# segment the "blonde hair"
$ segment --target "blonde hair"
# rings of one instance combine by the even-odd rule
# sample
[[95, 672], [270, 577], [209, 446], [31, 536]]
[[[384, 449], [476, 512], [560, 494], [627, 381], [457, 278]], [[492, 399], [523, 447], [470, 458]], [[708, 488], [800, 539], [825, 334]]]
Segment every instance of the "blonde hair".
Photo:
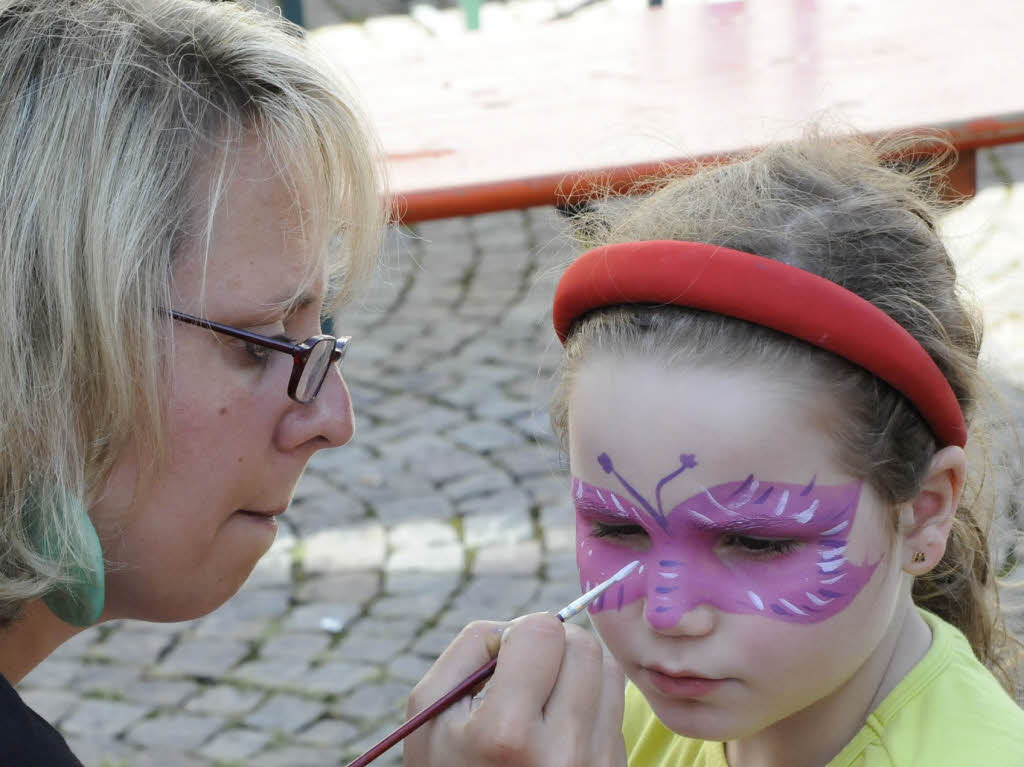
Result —
[[[830, 138], [813, 133], [799, 143], [769, 147], [733, 163], [709, 165], [696, 174], [664, 181], [654, 193], [632, 201], [610, 200], [575, 223], [586, 248], [617, 242], [669, 239], [710, 243], [775, 259], [822, 276], [862, 296], [892, 316], [923, 345], [949, 381], [971, 426], [972, 443], [984, 441], [972, 419], [980, 389], [977, 362], [982, 336], [981, 320], [960, 294], [954, 265], [937, 232], [937, 177], [953, 151], [948, 147], [930, 162], [920, 162], [919, 144], [895, 138], [872, 143], [865, 140]], [[565, 442], [569, 392], [580, 365], [594, 354], [636, 355], [676, 366], [710, 363], [725, 368], [760, 364], [796, 385], [823, 387], [843, 405], [831, 427], [849, 473], [868, 479], [883, 500], [893, 506], [915, 496], [938, 445], [927, 424], [906, 398], [863, 369], [799, 340], [732, 318], [675, 307], [629, 305], [601, 309], [576, 321], [568, 338], [552, 409], [553, 427]], [[969, 492], [957, 510], [945, 555], [933, 571], [914, 580], [914, 601], [962, 629], [977, 655], [1012, 690], [1016, 643], [1003, 624], [988, 546], [993, 507]]]
[[353, 99], [324, 62], [316, 60], [297, 29], [273, 15], [231, 3], [214, 4], [192, 0], [0, 0], [0, 316], [4, 339], [0, 347], [0, 582], [0, 625], [10, 620], [25, 601], [45, 594], [75, 565], [87, 564], [81, 505], [94, 502], [117, 453], [131, 435], [158, 452], [161, 432], [161, 383], [173, 328], [161, 309], [168, 306], [171, 267], [184, 241], [208, 239], [210, 223], [242, 143], [256, 141], [276, 165], [297, 197], [303, 191], [303, 227], [323, 242], [331, 308], [376, 261], [384, 216], [380, 154]]

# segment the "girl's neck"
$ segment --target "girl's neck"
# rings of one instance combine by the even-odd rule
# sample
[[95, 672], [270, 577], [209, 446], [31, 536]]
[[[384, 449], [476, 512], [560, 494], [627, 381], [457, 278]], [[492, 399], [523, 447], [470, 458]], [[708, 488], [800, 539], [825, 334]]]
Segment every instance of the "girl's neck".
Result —
[[63, 643], [82, 630], [58, 619], [40, 599], [28, 604], [12, 625], [0, 631], [0, 672], [13, 686], [21, 681], [25, 676]]
[[910, 603], [902, 606], [902, 617], [894, 616], [893, 626], [859, 672], [829, 697], [749, 737], [725, 743], [729, 767], [823, 767], [856, 735], [870, 714], [926, 654], [931, 642], [931, 632], [914, 605]]

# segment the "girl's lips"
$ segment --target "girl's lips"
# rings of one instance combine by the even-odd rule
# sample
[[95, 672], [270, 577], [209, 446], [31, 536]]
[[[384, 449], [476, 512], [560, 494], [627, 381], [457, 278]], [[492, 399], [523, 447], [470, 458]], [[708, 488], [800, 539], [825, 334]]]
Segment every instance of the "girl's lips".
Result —
[[645, 672], [653, 686], [666, 696], [676, 698], [700, 698], [712, 693], [726, 681], [726, 679], [702, 677], [688, 671], [672, 674], [652, 668], [644, 668]]

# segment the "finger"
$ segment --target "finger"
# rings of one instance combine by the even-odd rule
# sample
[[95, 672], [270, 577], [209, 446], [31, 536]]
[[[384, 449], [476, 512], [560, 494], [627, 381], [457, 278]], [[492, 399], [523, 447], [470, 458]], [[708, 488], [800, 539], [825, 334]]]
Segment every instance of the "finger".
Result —
[[604, 764], [620, 767], [626, 766], [625, 744], [622, 729], [624, 709], [625, 677], [617, 661], [611, 655], [606, 653], [602, 665], [602, 683], [600, 697], [591, 733], [592, 738], [591, 753], [604, 756]]
[[544, 709], [545, 722], [555, 722], [557, 727], [564, 728], [564, 737], [590, 739], [589, 729], [600, 699], [603, 682], [603, 669], [604, 655], [602, 647], [594, 635], [579, 626], [566, 624], [565, 628], [566, 636], [566, 647], [556, 683]]
[[414, 715], [442, 697], [472, 673], [496, 656], [499, 648], [501, 633], [508, 624], [504, 622], [476, 621], [466, 626], [445, 650], [410, 694], [407, 710], [408, 715]]
[[541, 722], [543, 709], [555, 685], [562, 662], [565, 645], [565, 626], [554, 616], [546, 612], [522, 617], [511, 623], [503, 635], [496, 669], [485, 698], [477, 708], [473, 718], [480, 714], [482, 720], [499, 721], [506, 732], [525, 736], [533, 727]]

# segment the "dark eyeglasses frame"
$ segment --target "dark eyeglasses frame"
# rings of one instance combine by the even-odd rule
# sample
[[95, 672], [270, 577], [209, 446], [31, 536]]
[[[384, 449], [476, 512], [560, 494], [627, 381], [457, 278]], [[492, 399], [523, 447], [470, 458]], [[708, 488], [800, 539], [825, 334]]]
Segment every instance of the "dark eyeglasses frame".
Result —
[[[169, 314], [173, 319], [247, 341], [260, 346], [291, 355], [293, 360], [293, 366], [287, 393], [290, 398], [302, 404], [310, 404], [316, 399], [331, 367], [342, 360], [352, 336], [315, 335], [298, 344], [294, 344], [202, 318], [170, 309]], [[330, 361], [309, 399], [299, 399], [296, 395], [297, 386], [301, 378], [314, 346], [326, 339], [334, 340]]]

